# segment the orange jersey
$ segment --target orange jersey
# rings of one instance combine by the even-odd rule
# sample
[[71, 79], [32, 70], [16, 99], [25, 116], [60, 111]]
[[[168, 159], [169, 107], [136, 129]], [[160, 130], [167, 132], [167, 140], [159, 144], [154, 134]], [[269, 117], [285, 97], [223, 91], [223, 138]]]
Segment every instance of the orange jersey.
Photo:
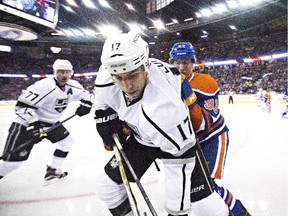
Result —
[[265, 104], [270, 104], [270, 101], [271, 97], [270, 92], [266, 92], [264, 96], [264, 101], [267, 103]]
[[215, 79], [210, 76], [206, 74], [199, 73], [193, 72], [187, 78], [190, 84], [190, 85], [197, 97], [197, 102], [198, 106], [194, 106], [189, 112], [193, 127], [200, 141], [204, 141], [208, 140], [213, 137], [218, 136], [229, 129], [226, 126], [224, 118], [221, 114], [218, 106], [219, 104], [219, 97], [218, 99], [219, 92], [219, 88], [217, 83]]

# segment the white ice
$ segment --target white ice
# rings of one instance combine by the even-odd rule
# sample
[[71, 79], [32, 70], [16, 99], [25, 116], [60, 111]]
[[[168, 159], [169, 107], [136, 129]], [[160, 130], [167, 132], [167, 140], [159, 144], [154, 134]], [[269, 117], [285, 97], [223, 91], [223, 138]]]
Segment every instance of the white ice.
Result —
[[[35, 146], [28, 160], [20, 168], [9, 174], [0, 181], [0, 216], [7, 216], [92, 216], [106, 216], [110, 215], [104, 204], [95, 196], [95, 181], [106, 163], [113, 153], [105, 150], [95, 128], [93, 113], [83, 117], [75, 117], [64, 124], [75, 138], [76, 142], [69, 154], [63, 166], [63, 170], [67, 170], [69, 174], [67, 179], [52, 185], [44, 186], [44, 178], [46, 164], [50, 163], [54, 147], [51, 143], [45, 140]], [[253, 216], [288, 216], [288, 119], [281, 118], [282, 108], [271, 114], [262, 112], [257, 107], [255, 103], [238, 104], [230, 105], [222, 103], [220, 107], [230, 130], [230, 145], [226, 163], [224, 178], [222, 183], [238, 198], [242, 201]], [[159, 216], [165, 216], [164, 203], [163, 171], [158, 172], [153, 164], [141, 180], [143, 186]], [[2, 153], [9, 127], [13, 117], [13, 106], [0, 106], [0, 152]], [[132, 185], [140, 210], [150, 216], [151, 214], [136, 185]], [[67, 111], [63, 119], [73, 114], [76, 106], [72, 105]], [[161, 161], [157, 162], [161, 169]]]

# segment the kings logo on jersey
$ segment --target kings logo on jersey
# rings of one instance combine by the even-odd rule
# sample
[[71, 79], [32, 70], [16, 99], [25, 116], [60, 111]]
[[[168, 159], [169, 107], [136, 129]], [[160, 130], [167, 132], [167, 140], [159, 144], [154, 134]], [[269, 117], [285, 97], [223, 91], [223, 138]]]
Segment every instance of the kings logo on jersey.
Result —
[[64, 99], [58, 99], [56, 100], [54, 109], [58, 112], [60, 113], [64, 111], [67, 107], [68, 103], [68, 98]]

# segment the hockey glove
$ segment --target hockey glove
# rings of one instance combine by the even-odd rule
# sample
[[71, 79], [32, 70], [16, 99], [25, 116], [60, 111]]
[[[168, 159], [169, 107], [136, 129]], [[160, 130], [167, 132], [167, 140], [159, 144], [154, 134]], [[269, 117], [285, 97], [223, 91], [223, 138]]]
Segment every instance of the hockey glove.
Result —
[[114, 133], [118, 134], [119, 138], [122, 143], [125, 141], [127, 136], [123, 133], [123, 125], [122, 127], [123, 122], [119, 119], [118, 114], [111, 108], [106, 109], [108, 110], [96, 110], [95, 115], [96, 124], [96, 128], [104, 143], [105, 149], [108, 150], [112, 150], [115, 143], [113, 137], [112, 137]]
[[81, 102], [80, 106], [77, 109], [75, 113], [79, 116], [80, 116], [80, 117], [90, 113], [92, 106], [92, 102], [87, 100], [80, 100]]
[[28, 126], [26, 130], [27, 130], [28, 134], [28, 139], [29, 139], [35, 144], [39, 143], [41, 141], [46, 137], [47, 137], [47, 134], [44, 132], [43, 127], [39, 121], [32, 123]]

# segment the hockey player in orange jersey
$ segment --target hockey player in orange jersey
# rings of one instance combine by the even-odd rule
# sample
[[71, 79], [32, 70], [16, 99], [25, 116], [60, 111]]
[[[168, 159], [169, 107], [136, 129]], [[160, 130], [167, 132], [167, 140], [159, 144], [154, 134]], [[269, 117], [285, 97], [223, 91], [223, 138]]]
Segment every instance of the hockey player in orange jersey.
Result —
[[196, 133], [211, 173], [215, 190], [219, 193], [231, 210], [234, 216], [246, 216], [250, 215], [241, 202], [237, 199], [225, 188], [217, 185], [214, 179], [222, 179], [226, 157], [228, 149], [229, 141], [228, 129], [218, 107], [219, 101], [218, 96], [220, 91], [216, 80], [207, 74], [199, 73], [193, 71], [193, 65], [196, 60], [196, 53], [191, 43], [187, 42], [181, 42], [174, 44], [170, 53], [169, 58], [170, 63], [174, 65], [180, 72], [186, 76], [190, 83], [191, 87], [196, 94], [199, 106], [196, 106], [189, 110], [193, 127]]
[[270, 89], [267, 89], [264, 95], [264, 101], [265, 111], [269, 112], [270, 114], [271, 112], [271, 98]]

